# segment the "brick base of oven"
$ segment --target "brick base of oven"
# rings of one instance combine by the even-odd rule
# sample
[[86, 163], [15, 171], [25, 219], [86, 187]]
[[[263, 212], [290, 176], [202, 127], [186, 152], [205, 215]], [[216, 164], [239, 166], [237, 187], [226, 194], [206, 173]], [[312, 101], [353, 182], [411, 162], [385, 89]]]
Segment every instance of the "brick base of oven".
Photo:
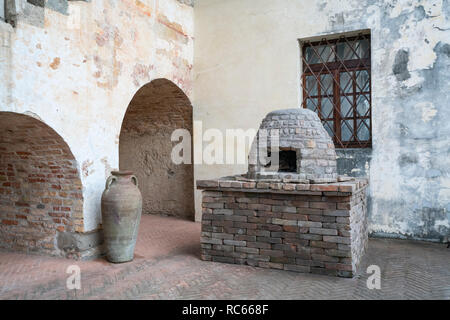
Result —
[[359, 179], [343, 183], [319, 184], [306, 185], [302, 184], [278, 183], [274, 184], [220, 180], [202, 180], [197, 182], [197, 188], [203, 189], [201, 249], [203, 260], [247, 265], [260, 267], [344, 277], [353, 277], [357, 272], [359, 264], [368, 244], [367, 211], [366, 189], [368, 183], [366, 179]]

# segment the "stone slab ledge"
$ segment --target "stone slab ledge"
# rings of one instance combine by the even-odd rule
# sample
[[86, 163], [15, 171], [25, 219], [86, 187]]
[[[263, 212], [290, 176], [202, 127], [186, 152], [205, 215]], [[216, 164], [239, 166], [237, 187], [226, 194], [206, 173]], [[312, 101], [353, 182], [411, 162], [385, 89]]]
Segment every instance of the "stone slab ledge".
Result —
[[300, 184], [280, 182], [268, 182], [255, 180], [253, 181], [238, 181], [229, 177], [224, 178], [203, 180], [197, 180], [196, 184], [197, 189], [206, 190], [229, 191], [239, 192], [240, 191], [262, 193], [266, 192], [275, 193], [300, 194], [313, 195], [321, 195], [323, 192], [326, 195], [338, 195], [347, 196], [368, 187], [368, 178], [354, 178], [350, 181], [343, 182], [316, 184]]

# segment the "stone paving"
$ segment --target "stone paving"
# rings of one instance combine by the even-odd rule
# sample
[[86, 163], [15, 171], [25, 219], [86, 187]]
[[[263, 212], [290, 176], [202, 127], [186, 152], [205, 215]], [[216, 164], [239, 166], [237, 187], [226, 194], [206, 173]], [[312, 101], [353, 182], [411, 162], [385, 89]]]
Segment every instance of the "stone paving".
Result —
[[[101, 258], [90, 261], [76, 261], [59, 258], [6, 252], [0, 252], [0, 299], [450, 299], [450, 251], [444, 244], [381, 239], [370, 239], [368, 253], [362, 261], [362, 273], [357, 277], [350, 279], [257, 268], [253, 267], [210, 262], [200, 260], [200, 224], [166, 217], [144, 215], [142, 219], [134, 261], [122, 264], [111, 264]], [[368, 276], [365, 272], [366, 268], [373, 263], [381, 268], [381, 290], [369, 290], [366, 285]], [[66, 272], [67, 267], [76, 263], [81, 269], [81, 290], [67, 290], [66, 281], [69, 276]]]

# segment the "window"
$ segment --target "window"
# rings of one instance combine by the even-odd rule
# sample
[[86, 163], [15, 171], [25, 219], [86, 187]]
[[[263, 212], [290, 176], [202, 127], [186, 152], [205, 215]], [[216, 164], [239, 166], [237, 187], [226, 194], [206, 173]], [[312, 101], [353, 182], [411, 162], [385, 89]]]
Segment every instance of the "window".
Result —
[[5, 20], [5, 15], [6, 11], [5, 4], [5, 0], [0, 0], [0, 20], [6, 21]]
[[325, 128], [333, 139], [336, 148], [366, 148], [371, 147], [371, 84], [370, 53], [370, 34], [361, 34], [347, 38], [343, 36], [337, 39], [324, 39], [315, 42], [301, 41], [303, 74], [302, 73], [303, 106], [317, 113]]

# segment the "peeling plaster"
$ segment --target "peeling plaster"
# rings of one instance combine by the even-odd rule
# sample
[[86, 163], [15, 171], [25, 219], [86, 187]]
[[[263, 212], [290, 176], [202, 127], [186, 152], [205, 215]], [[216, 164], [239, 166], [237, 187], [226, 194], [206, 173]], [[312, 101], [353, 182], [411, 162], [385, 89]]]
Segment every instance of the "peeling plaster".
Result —
[[421, 118], [423, 122], [428, 122], [432, 120], [437, 114], [437, 110], [433, 104], [434, 103], [428, 102], [421, 102], [417, 104], [416, 103], [415, 107], [420, 109], [421, 113]]
[[395, 56], [395, 59], [394, 64], [392, 70], [398, 81], [403, 81], [409, 79], [411, 76], [408, 70], [408, 68], [409, 52], [405, 50], [399, 50]]
[[[369, 229], [373, 235], [393, 236], [441, 241], [450, 231], [447, 225], [450, 202], [448, 181], [450, 162], [448, 107], [450, 80], [448, 72], [450, 65], [450, 11], [449, 0], [350, 0], [336, 1], [314, 0], [305, 2], [285, 0], [273, 1], [263, 0], [256, 6], [252, 0], [229, 1], [198, 0], [195, 6], [196, 14], [194, 103], [197, 107], [196, 118], [211, 127], [224, 129], [228, 126], [247, 128], [256, 127], [266, 113], [281, 108], [296, 107], [301, 99], [299, 73], [298, 44], [293, 40], [371, 29], [372, 93], [372, 120], [373, 148], [363, 151], [338, 151], [338, 173], [352, 175], [366, 175], [370, 176]], [[210, 166], [197, 168], [198, 176], [203, 179], [240, 173], [239, 167]]]
[[117, 168], [115, 169], [112, 168], [108, 161], [107, 157], [103, 157], [105, 158], [100, 159], [101, 163], [104, 165], [105, 179], [107, 176], [108, 178], [111, 173], [111, 171], [118, 170]]
[[[100, 222], [100, 198], [105, 178], [113, 168], [118, 168], [118, 136], [125, 111], [134, 94], [141, 86], [155, 78], [167, 78], [177, 84], [194, 101], [194, 120], [203, 120], [204, 125], [217, 128], [238, 127], [256, 127], [266, 113], [279, 108], [297, 107], [300, 100], [298, 45], [296, 39], [371, 28], [372, 48], [373, 149], [342, 153], [338, 159], [340, 172], [370, 176], [370, 229], [372, 233], [435, 240], [449, 234], [448, 222], [450, 209], [449, 154], [448, 140], [450, 129], [448, 118], [450, 49], [450, 6], [448, 0], [363, 0], [324, 1], [261, 0], [256, 6], [254, 0], [225, 1], [217, 0], [198, 0], [194, 11], [189, 0], [141, 1], [119, 1], [97, 0], [89, 3], [82, 1], [68, 1], [67, 15], [57, 2], [45, 8], [22, 2], [16, 28], [1, 22], [0, 75], [6, 84], [0, 88], [0, 110], [37, 114], [67, 141], [79, 164], [89, 163], [87, 174], [82, 176], [83, 188], [85, 230], [94, 230]], [[196, 168], [196, 179], [240, 173], [244, 167], [200, 166]], [[408, 52], [407, 61], [396, 57], [399, 52]], [[72, 13], [79, 13], [79, 22]]]
[[94, 173], [89, 171], [89, 167], [93, 165], [93, 161], [89, 160], [85, 160], [82, 164], [81, 169], [82, 169], [82, 173], [83, 177], [87, 177], [90, 175], [88, 174]]
[[[67, 13], [56, 1], [52, 1], [53, 6], [40, 7], [23, 1], [24, 6], [20, 8], [16, 27], [0, 22], [0, 75], [2, 82], [0, 89], [0, 111], [29, 112], [40, 115], [42, 121], [57, 131], [69, 145], [79, 165], [83, 187], [85, 231], [95, 230], [101, 224], [100, 200], [106, 178], [113, 168], [118, 168], [118, 145], [117, 141], [123, 115], [137, 88], [132, 73], [136, 62], [151, 69], [149, 75], [138, 79], [141, 86], [155, 78], [166, 78], [177, 83], [187, 95], [191, 95], [192, 71], [179, 64], [172, 64], [172, 56], [177, 56], [188, 65], [193, 65], [193, 8], [174, 0], [155, 1], [122, 1], [96, 0], [91, 2], [79, 1], [67, 1]], [[183, 31], [184, 35], [174, 38], [159, 30], [168, 28], [157, 21], [158, 14], [166, 17], [168, 23]], [[163, 47], [168, 51], [156, 53], [162, 42], [167, 44]]]
[[59, 57], [55, 57], [52, 61], [49, 66], [54, 70], [58, 69], [58, 68], [60, 64], [60, 59]]

